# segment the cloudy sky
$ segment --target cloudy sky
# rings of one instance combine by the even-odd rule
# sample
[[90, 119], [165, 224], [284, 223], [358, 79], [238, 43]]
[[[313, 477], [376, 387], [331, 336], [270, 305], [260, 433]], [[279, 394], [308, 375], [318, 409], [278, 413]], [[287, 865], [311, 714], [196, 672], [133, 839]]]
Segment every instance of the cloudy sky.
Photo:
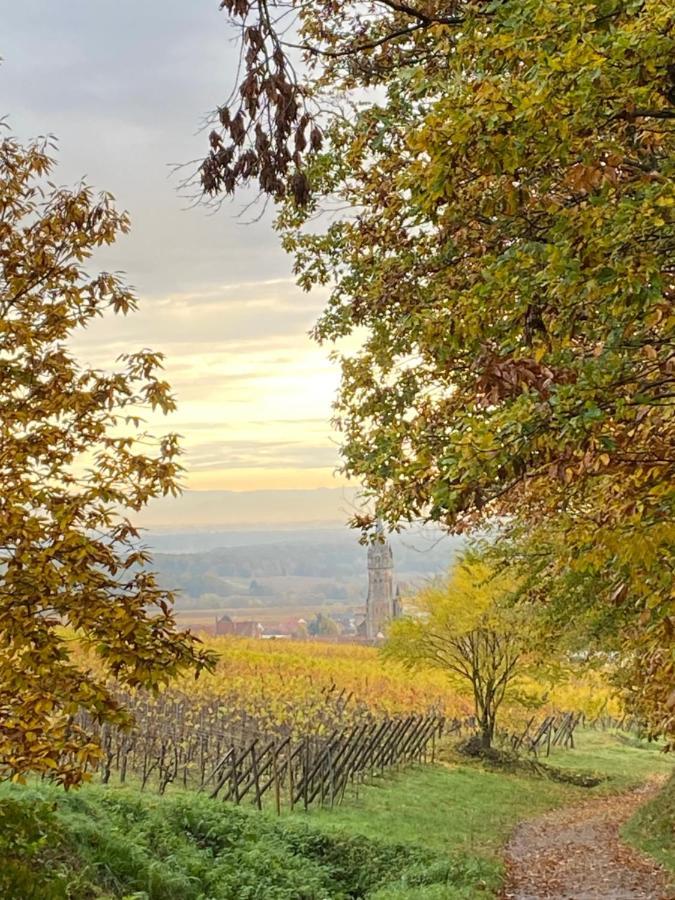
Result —
[[180, 411], [160, 426], [184, 435], [189, 488], [239, 490], [337, 486], [333, 471], [338, 458], [328, 422], [338, 372], [306, 335], [326, 298], [297, 290], [290, 273], [291, 261], [280, 251], [269, 217], [248, 226], [241, 221], [242, 199], [227, 204], [216, 214], [190, 206], [180, 195], [172, 164], [198, 159], [206, 147], [206, 134], [200, 131], [205, 114], [228, 95], [234, 74], [235, 48], [217, 0], [24, 0], [0, 0], [0, 110], [19, 139], [52, 132], [59, 139], [58, 183], [71, 184], [85, 176], [94, 187], [111, 191], [132, 217], [132, 232], [100, 261], [107, 269], [123, 270], [141, 298], [141, 310], [125, 320], [109, 317], [78, 339], [78, 352], [88, 363], [106, 367], [121, 352], [146, 346], [166, 353], [168, 378], [176, 392]]

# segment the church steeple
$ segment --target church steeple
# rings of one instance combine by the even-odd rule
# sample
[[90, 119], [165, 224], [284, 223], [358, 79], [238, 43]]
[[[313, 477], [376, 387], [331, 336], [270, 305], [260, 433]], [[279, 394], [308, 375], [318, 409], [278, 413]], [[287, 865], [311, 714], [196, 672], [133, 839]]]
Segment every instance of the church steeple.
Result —
[[373, 641], [383, 634], [389, 621], [397, 616], [397, 612], [394, 591], [394, 566], [391, 545], [384, 535], [384, 529], [382, 523], [379, 519], [377, 525], [377, 532], [378, 540], [368, 547], [368, 589], [366, 619], [366, 636]]

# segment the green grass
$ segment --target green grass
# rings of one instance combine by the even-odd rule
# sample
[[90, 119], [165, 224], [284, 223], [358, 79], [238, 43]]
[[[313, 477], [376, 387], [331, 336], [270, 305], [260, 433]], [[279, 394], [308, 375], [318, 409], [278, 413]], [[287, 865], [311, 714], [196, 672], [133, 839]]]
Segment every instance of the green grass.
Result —
[[453, 766], [438, 765], [417, 768], [400, 775], [388, 775], [361, 789], [358, 796], [349, 796], [343, 805], [332, 810], [318, 808], [302, 814], [313, 824], [330, 830], [341, 829], [368, 837], [394, 842], [419, 844], [447, 854], [457, 852], [495, 856], [514, 825], [525, 817], [539, 813], [579, 796], [579, 790], [544, 780], [487, 772], [477, 766]]
[[553, 752], [548, 761], [557, 766], [577, 770], [592, 770], [610, 777], [593, 790], [564, 784], [545, 779], [485, 770], [481, 765], [468, 762], [415, 768], [402, 775], [387, 775], [360, 789], [357, 795], [347, 795], [343, 805], [332, 810], [317, 808], [301, 814], [323, 829], [343, 829], [369, 837], [404, 843], [418, 843], [443, 853], [461, 852], [495, 857], [517, 822], [555, 807], [576, 802], [590, 796], [628, 789], [654, 774], [669, 774], [673, 769], [673, 759], [659, 751], [658, 746], [615, 735], [591, 730], [579, 733], [576, 750]]
[[[577, 769], [595, 769], [610, 779], [592, 790], [530, 776], [485, 770], [480, 764], [461, 760], [386, 775], [348, 795], [340, 808], [287, 812], [279, 820], [273, 813], [233, 807], [187, 791], [161, 797], [121, 786], [92, 786], [66, 794], [51, 785], [0, 786], [0, 896], [5, 900], [84, 900], [115, 898], [138, 900], [380, 900], [474, 900], [494, 896], [502, 881], [501, 851], [516, 823], [546, 810], [610, 791], [623, 790], [652, 775], [672, 772], [672, 760], [650, 745], [617, 735], [589, 732], [579, 734], [577, 750], [553, 753], [552, 764]], [[648, 806], [627, 826], [626, 837], [667, 863], [675, 856], [671, 827], [675, 787]]]
[[49, 785], [13, 786], [4, 784], [0, 790], [0, 896], [5, 900], [89, 900], [107, 898], [134, 900], [352, 900], [375, 897], [437, 898], [474, 898], [474, 886], [486, 880], [483, 861], [441, 855], [428, 848], [377, 841], [343, 832], [328, 834], [299, 821], [280, 821], [253, 811], [212, 801], [202, 795], [184, 793], [166, 797], [150, 796], [128, 788], [93, 786], [66, 794]]
[[[630, 789], [651, 776], [667, 774], [673, 771], [673, 759], [661, 753], [658, 746], [621, 735], [590, 731], [578, 733], [576, 750], [554, 751], [548, 761], [557, 766], [577, 770], [593, 770], [608, 777], [596, 788], [589, 789], [533, 777], [486, 770], [478, 763], [461, 762], [416, 768], [405, 773], [387, 775], [347, 796], [343, 805], [332, 810], [319, 808], [294, 814], [329, 832], [343, 831], [385, 841], [428, 847], [443, 855], [464, 854], [467, 858], [484, 860], [483, 879], [487, 895], [497, 889], [502, 878], [501, 852], [516, 824], [524, 819], [536, 816], [550, 809], [575, 803], [590, 797]], [[386, 896], [406, 898], [418, 895], [402, 893]], [[476, 897], [481, 888], [476, 882]]]
[[672, 772], [675, 761], [672, 754], [663, 753], [659, 744], [640, 740], [632, 736], [613, 732], [586, 730], [580, 732], [576, 741], [577, 745], [573, 751], [555, 749], [548, 760], [541, 758], [544, 762], [548, 761], [557, 766], [578, 770], [580, 769], [591, 770], [610, 776], [607, 787], [611, 790], [629, 789], [650, 777], [656, 775], [667, 776]]
[[675, 874], [675, 771], [664, 788], [655, 798], [640, 808], [622, 830], [622, 836], [636, 847], [655, 858]]

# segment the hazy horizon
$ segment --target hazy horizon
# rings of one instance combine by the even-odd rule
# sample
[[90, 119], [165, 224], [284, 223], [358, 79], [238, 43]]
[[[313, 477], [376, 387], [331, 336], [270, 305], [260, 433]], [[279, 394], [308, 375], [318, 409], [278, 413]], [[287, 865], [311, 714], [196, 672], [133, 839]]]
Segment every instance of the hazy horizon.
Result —
[[167, 497], [154, 500], [143, 510], [134, 516], [134, 521], [143, 528], [151, 531], [236, 530], [248, 530], [272, 526], [281, 530], [285, 527], [298, 528], [304, 526], [331, 527], [343, 527], [348, 530], [347, 522], [357, 508], [357, 488], [340, 487], [336, 488], [258, 490], [188, 490], [176, 498]]

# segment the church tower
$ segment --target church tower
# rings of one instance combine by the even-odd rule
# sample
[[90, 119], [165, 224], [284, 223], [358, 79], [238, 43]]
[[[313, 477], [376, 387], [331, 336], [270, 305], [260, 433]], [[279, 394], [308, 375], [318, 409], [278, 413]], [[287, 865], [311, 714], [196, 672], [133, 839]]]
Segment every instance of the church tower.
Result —
[[370, 640], [374, 640], [384, 633], [388, 622], [400, 614], [399, 609], [398, 596], [394, 591], [394, 574], [393, 557], [390, 542], [384, 538], [382, 524], [378, 522], [377, 531], [379, 540], [368, 547], [368, 589], [366, 615], [366, 637]]

